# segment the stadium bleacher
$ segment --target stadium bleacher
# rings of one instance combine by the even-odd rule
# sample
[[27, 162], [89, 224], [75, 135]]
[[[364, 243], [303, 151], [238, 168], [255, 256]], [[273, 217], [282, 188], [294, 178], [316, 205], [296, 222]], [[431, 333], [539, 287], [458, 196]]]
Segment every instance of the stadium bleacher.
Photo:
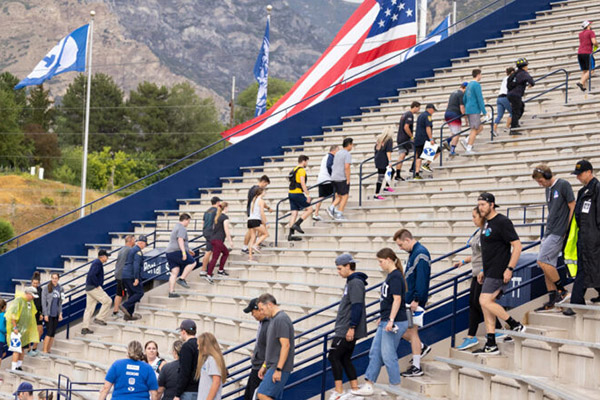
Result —
[[[256, 322], [241, 311], [248, 300], [267, 291], [273, 294], [293, 320], [338, 301], [343, 287], [333, 263], [335, 256], [348, 251], [358, 260], [358, 269], [369, 276], [369, 286], [380, 282], [383, 277], [375, 259], [375, 252], [382, 247], [396, 248], [390, 236], [400, 227], [408, 227], [430, 250], [434, 259], [463, 247], [473, 231], [471, 212], [480, 191], [494, 192], [504, 214], [511, 207], [511, 216], [524, 243], [539, 239], [543, 216], [542, 208], [527, 206], [544, 203], [543, 192], [531, 178], [531, 169], [543, 161], [577, 190], [581, 186], [569, 173], [578, 159], [586, 158], [600, 167], [600, 132], [597, 127], [600, 89], [582, 93], [571, 83], [565, 105], [565, 87], [560, 87], [528, 103], [519, 136], [500, 135], [491, 140], [488, 126], [476, 141], [474, 155], [444, 159], [443, 166], [433, 163], [433, 178], [395, 184], [396, 192], [384, 194], [386, 201], [373, 200], [375, 177], [362, 182], [363, 204], [359, 206], [359, 163], [372, 156], [374, 140], [384, 127], [396, 124], [412, 100], [436, 104], [439, 110], [434, 116], [434, 137], [438, 137], [448, 96], [462, 81], [469, 80], [471, 68], [483, 69], [482, 89], [486, 103], [493, 104], [506, 67], [513, 65], [517, 56], [527, 56], [534, 79], [563, 67], [569, 74], [572, 83], [577, 75], [577, 33], [582, 20], [600, 16], [600, 3], [596, 0], [572, 0], [553, 3], [552, 9], [538, 12], [535, 19], [520, 22], [519, 28], [505, 30], [500, 38], [489, 39], [485, 47], [469, 50], [469, 56], [452, 60], [452, 66], [437, 68], [433, 76], [417, 79], [416, 88], [400, 88], [396, 96], [381, 97], [379, 105], [364, 106], [358, 115], [339, 115], [341, 123], [323, 127], [323, 135], [305, 135], [303, 144], [285, 146], [283, 155], [263, 155], [263, 164], [243, 167], [239, 176], [221, 178], [221, 186], [199, 188], [199, 197], [177, 199], [178, 209], [155, 210], [155, 220], [132, 221], [132, 233], [151, 235], [156, 247], [166, 247], [170, 230], [181, 212], [191, 213], [190, 238], [201, 235], [202, 214], [210, 205], [210, 198], [216, 194], [229, 203], [235, 249], [228, 263], [229, 278], [216, 277], [212, 286], [194, 272], [188, 280], [191, 289], [176, 288], [181, 298], [169, 299], [166, 285], [159, 285], [146, 292], [138, 311], [143, 319], [131, 322], [114, 319], [106, 327], [94, 326], [94, 334], [81, 337], [78, 322], [72, 323], [68, 340], [65, 331], [58, 333], [52, 356], [25, 359], [22, 372], [10, 372], [5, 359], [2, 365], [0, 395], [11, 394], [22, 380], [34, 381], [39, 387], [56, 387], [58, 373], [78, 382], [101, 382], [111, 361], [123, 357], [128, 340], [155, 340], [164, 354], [177, 335], [174, 330], [185, 317], [195, 319], [199, 329], [214, 332], [224, 350], [233, 349], [226, 357], [228, 366], [249, 356], [252, 344], [244, 344], [256, 336]], [[517, 314], [526, 317], [528, 329], [526, 334], [513, 334], [514, 342], [501, 344], [502, 355], [480, 357], [450, 349], [449, 339], [434, 344], [434, 354], [423, 361], [425, 377], [403, 378], [402, 388], [394, 392], [386, 387], [387, 376], [382, 372], [377, 398], [450, 398], [471, 399], [476, 392], [482, 400], [502, 398], [553, 398], [600, 399], [597, 385], [600, 368], [600, 307], [575, 308], [577, 317], [532, 312], [542, 299], [536, 299], [517, 308]], [[245, 206], [247, 189], [264, 173], [272, 179], [265, 199], [273, 206], [287, 195], [287, 175], [299, 154], [309, 155], [308, 177], [315, 179], [318, 173], [318, 162], [331, 144], [341, 144], [343, 137], [353, 137], [357, 145], [353, 153], [351, 193], [344, 223], [328, 220], [306, 223], [302, 242], [287, 242], [284, 221], [275, 221], [275, 213], [268, 214], [271, 236], [267, 241], [274, 241], [274, 224], [280, 224], [277, 246], [265, 247], [252, 264], [240, 250], [246, 229]], [[111, 242], [86, 244], [88, 252], [82, 255], [63, 255], [65, 272], [91, 261], [99, 248], [114, 250], [121, 246], [126, 232], [110, 232]], [[333, 309], [296, 324], [296, 334], [307, 333], [297, 343], [303, 343], [323, 331], [310, 329], [336, 317]], [[564, 74], [556, 74], [538, 82], [526, 95], [530, 98], [562, 83]], [[432, 265], [432, 274], [441, 273], [470, 252], [466, 248]], [[433, 279], [432, 284], [469, 270], [468, 266]], [[297, 362], [320, 353], [320, 347], [299, 355]], [[450, 288], [431, 297], [431, 304], [451, 294]], [[66, 290], [84, 283], [83, 276], [66, 284]], [[367, 292], [367, 303], [378, 300], [378, 291]], [[13, 278], [16, 286], [27, 284], [27, 277]], [[41, 268], [43, 281], [48, 280], [50, 270]], [[243, 386], [243, 381], [227, 387], [225, 391]], [[407, 357], [400, 361], [403, 370], [408, 365]], [[366, 164], [365, 171], [371, 173], [375, 166]], [[459, 288], [468, 289], [466, 281]]]

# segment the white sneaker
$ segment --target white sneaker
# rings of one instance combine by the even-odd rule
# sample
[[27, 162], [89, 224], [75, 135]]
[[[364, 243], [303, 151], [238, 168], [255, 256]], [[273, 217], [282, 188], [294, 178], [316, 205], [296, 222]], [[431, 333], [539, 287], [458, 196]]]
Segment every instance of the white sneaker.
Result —
[[335, 220], [338, 221], [347, 221], [347, 220], [343, 214], [344, 213], [338, 212], [335, 215]]
[[465, 138], [461, 138], [460, 141], [460, 143], [465, 150], [467, 150], [468, 146], [468, 140]]
[[351, 394], [355, 396], [371, 396], [375, 393], [374, 392], [373, 386], [369, 383], [364, 383], [366, 384], [361, 385], [358, 390], [353, 390], [352, 389]]
[[465, 150], [465, 153], [463, 154], [468, 155], [472, 155], [476, 154], [474, 150], [472, 148], [470, 149]]
[[346, 397], [347, 393], [345, 391], [341, 393], [339, 393], [334, 390], [333, 389], [329, 397], [329, 400], [341, 400]]
[[312, 218], [315, 221], [321, 221], [323, 220], [321, 216], [317, 215], [313, 215]]

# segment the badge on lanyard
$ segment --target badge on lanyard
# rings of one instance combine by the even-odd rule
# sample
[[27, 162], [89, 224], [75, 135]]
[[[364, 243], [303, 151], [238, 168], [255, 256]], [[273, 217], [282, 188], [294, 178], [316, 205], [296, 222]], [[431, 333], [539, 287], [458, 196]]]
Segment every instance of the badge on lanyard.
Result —
[[582, 213], [584, 213], [588, 214], [590, 210], [591, 206], [591, 200], [588, 200], [584, 202], [582, 206]]

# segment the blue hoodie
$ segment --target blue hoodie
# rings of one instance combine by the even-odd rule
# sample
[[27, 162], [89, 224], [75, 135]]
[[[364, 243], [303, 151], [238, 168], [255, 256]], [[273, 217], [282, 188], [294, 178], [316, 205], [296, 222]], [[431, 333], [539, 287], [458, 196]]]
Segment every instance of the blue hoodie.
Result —
[[409, 253], [409, 258], [406, 266], [405, 277], [407, 284], [406, 303], [409, 304], [413, 301], [417, 301], [422, 308], [427, 304], [430, 281], [431, 263], [431, 259], [429, 251], [424, 246], [417, 241]]
[[476, 81], [471, 81], [467, 86], [465, 93], [463, 97], [463, 101], [465, 106], [465, 114], [481, 114], [486, 115], [487, 111], [486, 112], [485, 104], [480, 83]]

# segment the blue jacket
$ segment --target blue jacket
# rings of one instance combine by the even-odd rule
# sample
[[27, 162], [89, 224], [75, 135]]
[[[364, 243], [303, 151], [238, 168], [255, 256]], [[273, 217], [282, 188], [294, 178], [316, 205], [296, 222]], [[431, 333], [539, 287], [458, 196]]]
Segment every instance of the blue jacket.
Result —
[[476, 81], [470, 81], [466, 89], [465, 93], [463, 97], [463, 101], [465, 106], [465, 114], [481, 114], [486, 115], [487, 111], [486, 111], [484, 99], [482, 93], [481, 85]]
[[122, 279], [136, 279], [141, 280], [141, 273], [143, 269], [144, 261], [144, 257], [142, 251], [138, 245], [136, 245], [130, 249], [122, 272]]
[[412, 250], [409, 254], [409, 258], [406, 266], [405, 277], [408, 289], [406, 295], [406, 303], [409, 304], [413, 301], [417, 301], [421, 307], [424, 307], [427, 302], [430, 282], [431, 260], [430, 253], [423, 245], [418, 242], [416, 242]]
[[102, 262], [98, 259], [95, 259], [91, 264], [91, 265], [86, 278], [86, 290], [90, 290], [98, 287], [102, 287], [104, 279], [104, 275], [103, 266]]

